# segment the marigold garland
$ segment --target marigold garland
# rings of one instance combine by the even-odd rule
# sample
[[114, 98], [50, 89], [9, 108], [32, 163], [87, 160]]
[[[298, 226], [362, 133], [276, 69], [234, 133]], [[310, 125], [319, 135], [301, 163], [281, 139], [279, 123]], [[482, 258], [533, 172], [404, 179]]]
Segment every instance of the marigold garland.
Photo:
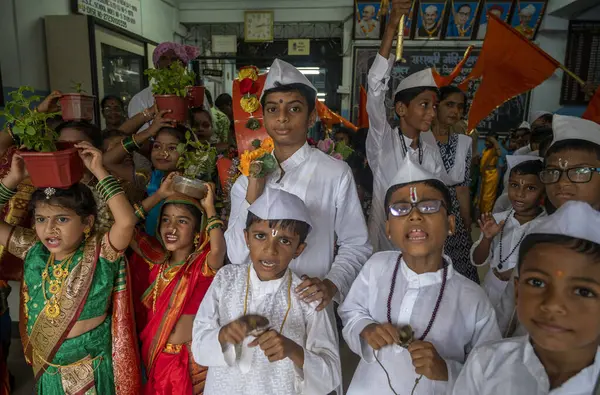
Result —
[[248, 78], [254, 81], [258, 80], [259, 72], [258, 68], [255, 66], [245, 66], [240, 69], [238, 75], [238, 79], [241, 81], [247, 78]]
[[257, 140], [253, 141], [252, 145], [257, 148], [251, 151], [245, 151], [241, 154], [239, 164], [239, 169], [242, 174], [248, 177], [263, 177], [275, 170], [276, 166], [276, 162], [274, 158], [271, 154], [274, 148], [273, 140], [269, 137], [263, 141]]
[[260, 107], [260, 103], [257, 97], [252, 95], [253, 96], [245, 96], [240, 99], [240, 105], [242, 109], [246, 112], [251, 113], [251, 114], [257, 111]]

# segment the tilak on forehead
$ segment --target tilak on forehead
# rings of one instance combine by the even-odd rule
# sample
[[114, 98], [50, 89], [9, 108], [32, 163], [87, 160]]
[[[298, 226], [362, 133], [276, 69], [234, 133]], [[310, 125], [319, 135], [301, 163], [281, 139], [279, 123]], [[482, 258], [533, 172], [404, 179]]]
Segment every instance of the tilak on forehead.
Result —
[[418, 199], [417, 190], [417, 188], [413, 186], [411, 187], [410, 188], [410, 201], [413, 203], [417, 203]]
[[559, 167], [564, 170], [567, 169], [568, 163], [568, 161], [561, 158], [559, 158]]

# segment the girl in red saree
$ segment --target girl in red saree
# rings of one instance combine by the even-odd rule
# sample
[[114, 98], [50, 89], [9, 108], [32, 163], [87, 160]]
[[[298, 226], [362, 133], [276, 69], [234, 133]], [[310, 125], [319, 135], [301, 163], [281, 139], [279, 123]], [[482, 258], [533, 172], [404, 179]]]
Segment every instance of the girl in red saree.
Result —
[[174, 193], [172, 187], [173, 172], [163, 183], [156, 193], [142, 202], [142, 206], [135, 206], [140, 218], [161, 200], [166, 199], [160, 213], [156, 239], [138, 231], [131, 244], [133, 251], [130, 261], [136, 284], [136, 311], [142, 349], [142, 358], [148, 377], [143, 394], [170, 394], [192, 395], [202, 394], [207, 368], [195, 364], [190, 350], [193, 321], [200, 304], [217, 270], [223, 266], [226, 251], [221, 219], [217, 217], [214, 205], [214, 187], [209, 185], [206, 197], [200, 202], [185, 195]]

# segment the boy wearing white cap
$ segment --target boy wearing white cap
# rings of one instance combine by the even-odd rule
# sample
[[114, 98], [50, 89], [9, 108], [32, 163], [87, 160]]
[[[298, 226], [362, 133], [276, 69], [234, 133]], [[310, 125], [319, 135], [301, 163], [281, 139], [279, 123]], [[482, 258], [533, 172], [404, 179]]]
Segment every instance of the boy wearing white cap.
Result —
[[550, 202], [556, 209], [568, 201], [574, 200], [586, 202], [596, 209], [600, 209], [600, 167], [600, 125], [594, 122], [575, 117], [555, 115], [553, 119], [553, 128], [554, 138], [545, 155], [545, 168], [540, 174], [540, 179], [545, 185], [548, 198]]
[[470, 355], [454, 387], [453, 395], [524, 395], [541, 394], [564, 395], [591, 395], [600, 371], [600, 266], [600, 214], [586, 203], [572, 201], [565, 204], [554, 214], [540, 220], [528, 233], [519, 249], [518, 277], [515, 281], [518, 320], [525, 326], [529, 335], [490, 343], [477, 348]]
[[[307, 302], [320, 301], [319, 309], [325, 308], [335, 296], [338, 302], [342, 300], [360, 269], [371, 253], [366, 226], [351, 169], [346, 163], [335, 159], [317, 149], [311, 148], [307, 142], [308, 129], [315, 121], [316, 90], [306, 77], [292, 65], [277, 59], [273, 63], [268, 74], [261, 99], [264, 112], [264, 124], [274, 143], [274, 156], [279, 165], [277, 170], [264, 178], [240, 176], [231, 190], [231, 211], [229, 227], [225, 234], [230, 261], [234, 263], [242, 263], [247, 259], [249, 251], [244, 238], [244, 232], [248, 208], [263, 192], [266, 187], [284, 190], [299, 197], [307, 205], [313, 224], [313, 230], [307, 240], [309, 247], [302, 255], [291, 263], [291, 268], [296, 274], [308, 276], [298, 289]], [[338, 253], [334, 256], [336, 242], [339, 247]]]
[[454, 230], [454, 217], [447, 211], [450, 200], [448, 189], [437, 176], [431, 174], [407, 157], [387, 192], [385, 201], [388, 208], [387, 231], [390, 239], [400, 251], [377, 252], [364, 266], [338, 312], [344, 324], [343, 335], [351, 350], [362, 357], [347, 394], [363, 394], [370, 393], [379, 395], [403, 393], [418, 395], [446, 394], [451, 388], [470, 350], [483, 342], [501, 338], [494, 311], [483, 291], [477, 284], [455, 272], [450, 258], [443, 254], [445, 240]]
[[544, 187], [539, 178], [539, 174], [543, 167], [542, 159], [534, 156], [520, 156], [508, 155], [507, 159], [509, 170], [508, 195], [511, 205], [510, 209], [496, 214], [484, 213], [479, 221], [481, 232], [480, 238], [473, 246], [471, 250], [471, 263], [476, 266], [490, 265], [490, 269], [487, 273], [483, 286], [485, 291], [494, 307], [500, 330], [505, 336], [514, 311], [514, 290], [511, 285], [513, 270], [517, 263], [518, 249], [528, 228], [536, 218], [547, 216], [541, 203], [544, 196]]
[[438, 90], [431, 69], [420, 71], [402, 79], [396, 90], [394, 100], [395, 112], [400, 119], [399, 128], [392, 129], [387, 120], [385, 100], [391, 73], [394, 63], [394, 57], [390, 57], [392, 43], [396, 36], [399, 21], [402, 15], [408, 13], [411, 1], [395, 0], [392, 5], [392, 10], [378, 54], [368, 74], [368, 90], [367, 109], [370, 125], [366, 143], [367, 158], [374, 177], [372, 211], [369, 221], [369, 235], [375, 251], [390, 250], [394, 248], [387, 238], [385, 230], [386, 212], [383, 204], [386, 191], [401, 165], [406, 155], [435, 175], [444, 172], [442, 159], [438, 147], [423, 141], [419, 134], [429, 130], [436, 113], [436, 107], [438, 100]]
[[311, 230], [311, 216], [301, 199], [285, 191], [268, 188], [250, 207], [244, 234], [250, 253], [250, 263], [226, 266], [218, 272], [205, 297], [194, 321], [192, 350], [195, 359], [199, 364], [209, 367], [204, 394], [232, 395], [259, 394], [328, 394], [340, 384], [340, 360], [334, 323], [326, 311], [316, 311], [317, 302], [306, 304], [295, 297], [294, 289], [303, 281], [288, 268], [291, 261], [301, 255], [306, 246], [306, 239]]

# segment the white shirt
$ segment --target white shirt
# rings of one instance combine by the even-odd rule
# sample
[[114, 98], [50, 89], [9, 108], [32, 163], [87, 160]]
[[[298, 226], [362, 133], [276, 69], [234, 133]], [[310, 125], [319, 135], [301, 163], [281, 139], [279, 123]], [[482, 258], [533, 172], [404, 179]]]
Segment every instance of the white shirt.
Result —
[[[449, 264], [445, 290], [434, 322], [428, 335], [424, 340], [432, 343], [448, 366], [449, 382], [433, 381], [423, 377], [416, 388], [415, 395], [425, 395], [446, 394], [452, 386], [468, 354], [472, 348], [486, 341], [500, 339], [500, 334], [493, 309], [480, 287], [454, 270], [449, 257], [443, 256]], [[368, 324], [387, 322], [387, 304], [394, 270], [399, 253], [391, 251], [377, 253], [367, 262], [354, 283], [344, 303], [339, 307], [338, 312], [344, 324], [343, 336], [352, 351], [362, 357], [347, 394], [375, 394], [379, 395], [392, 394], [384, 371], [375, 360], [372, 348], [359, 335]], [[441, 287], [443, 268], [434, 273], [415, 274], [402, 259], [397, 276], [391, 306], [392, 323], [399, 327], [410, 323], [415, 333], [415, 338], [420, 338], [430, 321]], [[390, 375], [395, 392], [409, 394], [417, 377], [409, 352], [398, 345], [384, 347], [377, 352], [377, 356]]]
[[[466, 158], [472, 151], [472, 144], [473, 140], [471, 137], [457, 133], [457, 142], [454, 160], [450, 169], [447, 169], [444, 164], [444, 170], [446, 170], [448, 177], [448, 183], [452, 185], [460, 184], [464, 183], [467, 174], [470, 174], [470, 168], [466, 168]], [[439, 146], [435, 137], [431, 131], [426, 132], [422, 132], [420, 136], [423, 141], [439, 149]]]
[[524, 146], [515, 150], [513, 154], [511, 155], [530, 155], [532, 151], [531, 146], [528, 144]]
[[[486, 275], [483, 284], [483, 288], [490, 301], [495, 311], [501, 333], [504, 335], [511, 325], [511, 321], [516, 319], [514, 312], [515, 306], [514, 283], [513, 279], [516, 274], [514, 271], [513, 276], [510, 281], [503, 281], [496, 277], [492, 269], [496, 268], [500, 273], [515, 268], [518, 262], [518, 250], [526, 232], [532, 225], [534, 220], [522, 225], [514, 216], [514, 212], [511, 207], [509, 210], [493, 214], [495, 221], [499, 223], [504, 220], [505, 224], [503, 228], [503, 232], [499, 233], [492, 241], [487, 259], [480, 265], [475, 264], [474, 259], [474, 252], [481, 242], [484, 236], [482, 231], [479, 239], [473, 244], [470, 254], [471, 262], [474, 266], [482, 266], [489, 263], [491, 268]], [[535, 219], [544, 217], [547, 215], [544, 209]], [[502, 236], [502, 264], [500, 254], [500, 239]]]
[[[232, 395], [263, 394], [328, 394], [341, 383], [339, 354], [334, 323], [325, 311], [316, 312], [316, 303], [309, 305], [295, 298], [294, 289], [302, 281], [289, 270], [281, 279], [261, 282], [251, 264], [225, 266], [217, 274], [201, 304], [193, 325], [192, 351], [195, 361], [201, 365], [209, 367], [204, 394]], [[289, 358], [271, 363], [259, 347], [246, 347], [255, 337], [248, 337], [241, 346], [227, 345], [223, 347], [217, 339], [222, 327], [243, 315], [248, 278], [248, 269], [250, 269], [250, 288], [248, 292], [247, 314], [259, 314], [269, 319], [271, 327], [278, 331], [283, 323], [282, 334], [304, 348], [304, 369], [297, 368]], [[291, 307], [287, 316], [289, 292], [291, 292]]]
[[[419, 163], [419, 149], [411, 148], [412, 140], [403, 135], [401, 137], [397, 128], [392, 129], [387, 120], [385, 104], [385, 99], [391, 72], [394, 62], [393, 56], [388, 60], [378, 54], [368, 74], [368, 90], [367, 109], [370, 125], [366, 143], [367, 159], [374, 177], [372, 209], [369, 221], [369, 234], [374, 251], [391, 250], [396, 249], [388, 239], [385, 230], [385, 223], [387, 216], [384, 203], [386, 193], [404, 160], [404, 154], [401, 138], [403, 138], [409, 154], [415, 163]], [[443, 163], [437, 146], [432, 146], [421, 138], [422, 156], [422, 165], [426, 170], [435, 175], [444, 174]]]
[[[341, 301], [348, 291], [353, 281], [372, 251], [368, 238], [365, 222], [352, 173], [347, 164], [305, 144], [288, 159], [280, 164], [284, 175], [278, 170], [268, 176], [266, 183], [269, 188], [280, 189], [297, 196], [305, 202], [310, 214], [313, 227], [306, 241], [307, 247], [299, 257], [291, 262], [290, 267], [296, 274], [329, 279], [337, 286], [339, 293], [335, 301]], [[246, 200], [248, 177], [240, 176], [231, 189], [231, 211], [228, 228], [225, 234], [229, 259], [233, 263], [244, 263], [249, 254], [244, 235], [249, 204]], [[340, 246], [334, 258], [335, 243]]]
[[596, 355], [594, 364], [582, 370], [576, 375], [559, 387], [551, 390], [548, 376], [542, 364], [535, 353], [528, 336], [523, 336], [490, 343], [477, 348], [472, 352], [457, 380], [452, 395], [592, 395], [600, 370], [600, 347]]

